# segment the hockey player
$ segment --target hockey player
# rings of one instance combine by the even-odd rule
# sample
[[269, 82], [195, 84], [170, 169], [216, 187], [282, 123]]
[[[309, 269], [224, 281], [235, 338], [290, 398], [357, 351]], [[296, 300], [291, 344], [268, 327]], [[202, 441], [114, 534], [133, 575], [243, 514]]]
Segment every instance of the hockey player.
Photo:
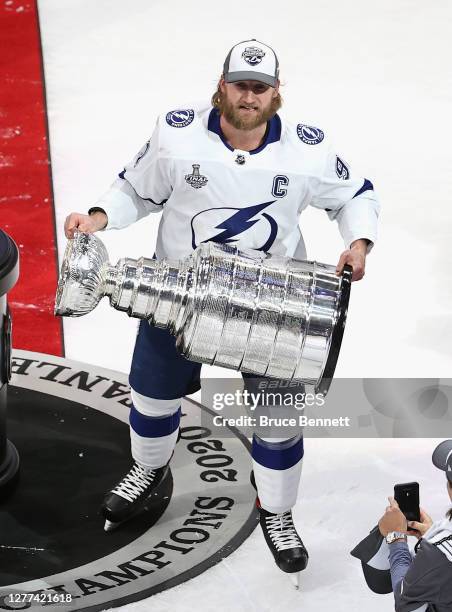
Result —
[[[285, 121], [277, 113], [281, 105], [278, 58], [272, 48], [253, 39], [236, 44], [227, 55], [220, 80], [210, 105], [172, 109], [159, 117], [152, 136], [111, 187], [86, 214], [72, 213], [65, 222], [66, 237], [71, 238], [77, 229], [83, 232], [122, 228], [153, 212], [162, 212], [155, 253], [157, 258], [180, 259], [204, 241], [213, 241], [305, 260], [306, 254], [298, 222], [301, 212], [309, 205], [326, 211], [331, 219], [337, 221], [346, 246], [338, 261], [337, 270], [339, 275], [346, 263], [353, 267], [353, 280], [360, 280], [364, 274], [366, 255], [375, 240], [378, 205], [371, 181], [353, 175], [344, 160], [336, 154], [324, 132], [319, 127]], [[128, 518], [141, 507], [166, 476], [169, 462], [178, 436], [181, 398], [200, 389], [200, 365], [184, 359], [176, 352], [174, 339], [168, 332], [141, 322], [132, 360], [130, 381], [133, 406], [130, 415], [133, 467], [106, 498], [103, 509], [109, 527]], [[307, 566], [308, 554], [293, 524], [291, 510], [296, 501], [303, 455], [303, 439], [301, 433], [295, 437], [277, 440], [254, 436], [252, 454], [253, 468], [263, 532], [278, 565], [285, 572], [296, 574]]]

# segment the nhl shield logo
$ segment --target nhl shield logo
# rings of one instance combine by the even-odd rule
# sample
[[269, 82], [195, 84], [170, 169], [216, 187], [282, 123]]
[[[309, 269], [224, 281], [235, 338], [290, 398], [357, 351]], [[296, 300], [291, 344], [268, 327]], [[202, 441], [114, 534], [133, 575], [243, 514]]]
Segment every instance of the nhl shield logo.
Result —
[[242, 58], [250, 65], [253, 66], [259, 64], [262, 60], [266, 53], [262, 49], [255, 47], [246, 47], [242, 54]]
[[185, 175], [185, 180], [189, 185], [195, 189], [200, 189], [208, 183], [208, 178], [200, 174], [199, 169], [201, 164], [193, 164], [192, 166], [193, 170], [192, 174]]

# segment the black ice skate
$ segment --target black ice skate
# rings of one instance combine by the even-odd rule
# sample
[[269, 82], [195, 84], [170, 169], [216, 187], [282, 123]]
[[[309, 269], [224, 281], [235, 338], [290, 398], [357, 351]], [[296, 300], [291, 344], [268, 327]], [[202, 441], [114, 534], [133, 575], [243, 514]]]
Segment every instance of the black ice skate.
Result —
[[126, 475], [105, 498], [102, 507], [102, 513], [106, 520], [104, 527], [105, 531], [110, 531], [142, 510], [154, 498], [158, 498], [160, 485], [165, 479], [169, 472], [169, 465], [153, 470], [144, 468], [135, 462], [131, 469]]
[[[300, 574], [307, 566], [309, 555], [303, 543], [296, 530], [293, 520], [291, 510], [278, 514], [269, 512], [261, 508], [259, 498], [257, 498], [256, 505], [259, 511], [260, 519], [260, 523], [265, 539], [278, 567], [284, 572], [288, 573], [293, 584], [298, 589], [300, 585]], [[251, 484], [256, 488], [253, 471], [251, 473]]]

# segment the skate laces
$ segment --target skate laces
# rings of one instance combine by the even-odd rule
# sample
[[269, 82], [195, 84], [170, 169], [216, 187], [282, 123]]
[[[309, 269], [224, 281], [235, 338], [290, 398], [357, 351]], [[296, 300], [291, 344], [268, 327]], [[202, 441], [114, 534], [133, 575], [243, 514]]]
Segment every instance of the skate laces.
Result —
[[294, 525], [292, 518], [291, 512], [290, 510], [283, 513], [266, 516], [265, 518], [268, 534], [278, 551], [303, 546]]
[[129, 472], [123, 479], [111, 492], [122, 497], [132, 503], [139, 495], [145, 491], [147, 487], [151, 484], [155, 476], [155, 470], [149, 470], [135, 463], [131, 470]]

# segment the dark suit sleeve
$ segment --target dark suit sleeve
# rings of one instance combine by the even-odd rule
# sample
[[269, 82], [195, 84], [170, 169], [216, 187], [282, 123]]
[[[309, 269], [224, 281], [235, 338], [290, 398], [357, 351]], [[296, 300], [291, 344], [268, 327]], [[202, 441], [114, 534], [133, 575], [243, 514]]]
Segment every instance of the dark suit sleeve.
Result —
[[452, 564], [444, 554], [436, 547], [428, 542], [423, 541], [420, 549], [403, 579], [395, 587], [394, 591], [396, 612], [425, 612], [430, 604], [441, 606], [452, 604]]

